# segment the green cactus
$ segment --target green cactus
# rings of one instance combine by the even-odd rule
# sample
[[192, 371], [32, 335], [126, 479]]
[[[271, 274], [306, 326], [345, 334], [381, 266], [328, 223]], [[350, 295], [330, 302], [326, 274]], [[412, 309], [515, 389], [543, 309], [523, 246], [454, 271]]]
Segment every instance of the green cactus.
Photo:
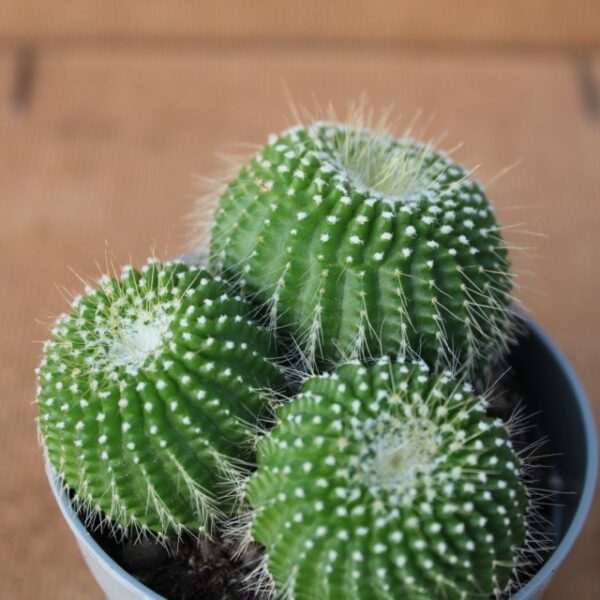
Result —
[[352, 358], [373, 358], [383, 354], [419, 356], [435, 366], [464, 366], [475, 373], [506, 346], [512, 334], [509, 312], [511, 281], [507, 251], [491, 207], [480, 184], [471, 180], [467, 172], [441, 152], [406, 138], [396, 139], [384, 131], [375, 131], [355, 125], [319, 122], [309, 126], [297, 126], [273, 137], [225, 189], [216, 212], [211, 247], [211, 265], [241, 285], [264, 305], [272, 325], [290, 332], [310, 365], [329, 365]]
[[475, 396], [470, 386], [447, 372], [433, 376], [425, 364], [381, 361], [370, 367], [350, 362], [331, 375], [309, 378], [298, 396], [277, 410], [279, 423], [258, 445], [258, 467], [245, 488], [252, 510], [249, 534], [267, 547], [264, 563], [257, 568], [257, 587], [265, 587], [265, 576], [282, 599], [413, 599], [485, 597], [505, 590], [527, 538], [526, 521], [529, 514], [529, 497], [521, 481], [521, 461], [513, 449], [503, 422], [485, 416], [486, 399]]
[[97, 290], [86, 288], [86, 295], [75, 298], [72, 313], [59, 318], [39, 369], [38, 401], [40, 430], [50, 463], [84, 508], [125, 529], [167, 535], [209, 529], [233, 508], [233, 473], [253, 458], [252, 441], [268, 403], [268, 387], [283, 385], [280, 369], [269, 360], [271, 335], [251, 319], [251, 307], [232, 292], [220, 277], [212, 277], [204, 270], [179, 263], [160, 264], [151, 260], [140, 272], [126, 266], [120, 279], [103, 277]]

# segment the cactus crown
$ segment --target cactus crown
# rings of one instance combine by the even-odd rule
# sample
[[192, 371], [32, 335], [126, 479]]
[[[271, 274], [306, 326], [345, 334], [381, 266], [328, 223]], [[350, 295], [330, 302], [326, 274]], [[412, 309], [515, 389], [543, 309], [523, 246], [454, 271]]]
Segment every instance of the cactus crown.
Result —
[[250, 318], [251, 306], [232, 293], [223, 281], [200, 269], [179, 263], [161, 265], [152, 261], [140, 272], [126, 267], [121, 279], [103, 277], [97, 290], [90, 288], [73, 302], [73, 312], [59, 318], [51, 341], [47, 342], [39, 373], [38, 403], [40, 411], [40, 428], [51, 464], [91, 515], [101, 514], [119, 526], [164, 534], [209, 528], [232, 508], [231, 472], [242, 467], [244, 461], [252, 458], [251, 442], [267, 404], [266, 388], [282, 385], [282, 375], [270, 359], [270, 335]]
[[293, 335], [309, 366], [334, 364], [352, 358], [371, 358], [386, 354], [419, 357], [440, 368], [462, 366], [478, 374], [505, 346], [510, 337], [509, 307], [511, 283], [507, 253], [499, 228], [481, 185], [470, 179], [469, 174], [441, 152], [407, 138], [396, 139], [386, 132], [328, 122], [317, 122], [309, 126], [297, 126], [273, 137], [225, 189], [216, 213], [211, 248], [212, 266], [243, 286], [264, 305], [272, 325]]
[[298, 396], [278, 410], [279, 425], [258, 443], [258, 468], [249, 481], [246, 494], [254, 510], [250, 534], [266, 546], [266, 566], [280, 597], [297, 599], [328, 598], [463, 598], [502, 593], [526, 541], [525, 523], [529, 500], [520, 479], [520, 461], [513, 449], [503, 422], [485, 417], [485, 401], [476, 396], [469, 385], [447, 373], [433, 376], [426, 365], [382, 361], [370, 367], [347, 363], [331, 375], [309, 378]]
[[398, 140], [386, 131], [376, 131], [366, 128], [357, 128], [342, 124], [317, 123], [311, 127], [321, 130], [322, 143], [331, 148], [330, 159], [338, 172], [344, 173], [353, 186], [361, 190], [366, 190], [373, 196], [391, 205], [402, 203], [412, 204], [418, 202], [422, 194], [439, 192], [436, 180], [449, 167], [446, 161], [436, 160], [431, 147], [426, 144], [418, 144], [407, 138]]

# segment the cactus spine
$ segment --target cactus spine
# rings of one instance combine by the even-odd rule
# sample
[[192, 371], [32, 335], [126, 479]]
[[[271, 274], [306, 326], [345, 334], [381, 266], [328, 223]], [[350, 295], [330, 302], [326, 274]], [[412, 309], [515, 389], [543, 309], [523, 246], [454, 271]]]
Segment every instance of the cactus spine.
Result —
[[298, 396], [277, 410], [279, 424], [258, 445], [258, 468], [247, 485], [247, 496], [254, 510], [250, 534], [267, 547], [263, 573], [269, 573], [279, 598], [303, 600], [319, 599], [466, 598], [499, 595], [506, 587], [526, 539], [527, 494], [520, 480], [520, 461], [512, 446], [503, 423], [485, 416], [485, 400], [473, 394], [472, 387], [446, 373], [432, 376], [425, 364], [391, 363], [384, 359], [372, 367], [348, 363], [331, 375], [309, 378]]
[[126, 267], [121, 279], [103, 277], [100, 288], [75, 299], [72, 313], [60, 317], [53, 332], [55, 338], [47, 342], [39, 372], [38, 402], [40, 414], [40, 429], [50, 462], [80, 503], [95, 515], [99, 513], [124, 528], [167, 535], [210, 528], [216, 520], [232, 510], [231, 473], [252, 457], [251, 441], [267, 403], [267, 394], [260, 389], [282, 385], [282, 375], [269, 358], [272, 351], [269, 333], [250, 319], [251, 306], [233, 294], [223, 281], [198, 268], [179, 263], [161, 264], [149, 262], [140, 272]]
[[384, 131], [374, 131], [349, 124], [318, 122], [309, 126], [298, 126], [272, 138], [226, 188], [216, 213], [211, 246], [212, 265], [242, 285], [266, 307], [272, 325], [290, 331], [310, 364], [330, 365], [351, 358], [373, 358], [384, 354], [419, 356], [435, 366], [464, 366], [473, 371], [483, 368], [506, 344], [510, 334], [509, 306], [511, 283], [506, 249], [497, 223], [481, 186], [443, 153], [408, 139], [395, 139]]

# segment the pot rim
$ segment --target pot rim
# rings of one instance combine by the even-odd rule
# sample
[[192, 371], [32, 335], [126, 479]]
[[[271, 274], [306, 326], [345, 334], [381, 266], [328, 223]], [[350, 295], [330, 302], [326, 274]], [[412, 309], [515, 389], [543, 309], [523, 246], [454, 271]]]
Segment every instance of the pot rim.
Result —
[[[532, 335], [538, 339], [561, 369], [572, 390], [583, 427], [587, 458], [584, 478], [578, 505], [572, 520], [561, 541], [543, 566], [515, 595], [511, 596], [512, 600], [525, 600], [542, 591], [571, 550], [586, 520], [594, 494], [598, 468], [598, 442], [593, 414], [584, 389], [573, 367], [554, 341], [529, 315], [522, 317]], [[100, 546], [86, 529], [71, 505], [68, 497], [59, 482], [58, 477], [47, 459], [46, 471], [54, 496], [67, 523], [81, 547], [113, 573], [115, 578], [128, 590], [141, 595], [148, 600], [165, 600], [164, 597], [151, 590], [122, 567], [107, 553]]]

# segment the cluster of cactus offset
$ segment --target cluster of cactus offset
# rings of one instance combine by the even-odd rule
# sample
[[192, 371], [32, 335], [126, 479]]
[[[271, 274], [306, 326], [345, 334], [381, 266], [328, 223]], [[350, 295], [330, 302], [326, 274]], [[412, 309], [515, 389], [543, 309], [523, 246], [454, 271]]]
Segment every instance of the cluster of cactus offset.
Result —
[[[288, 599], [467, 598], [503, 594], [530, 540], [531, 494], [523, 483], [522, 464], [504, 421], [486, 416], [487, 401], [469, 382], [480, 378], [511, 340], [511, 277], [506, 247], [484, 191], [464, 169], [430, 146], [351, 124], [317, 122], [275, 135], [224, 189], [215, 217], [208, 270], [183, 264], [149, 262], [141, 271], [125, 268], [121, 278], [106, 278], [73, 302], [72, 313], [59, 318], [39, 370], [40, 428], [50, 462], [79, 505], [124, 529], [169, 536], [221, 527], [264, 546], [264, 554], [247, 584], [257, 591]], [[302, 390], [294, 396], [298, 372], [302, 374]]]

